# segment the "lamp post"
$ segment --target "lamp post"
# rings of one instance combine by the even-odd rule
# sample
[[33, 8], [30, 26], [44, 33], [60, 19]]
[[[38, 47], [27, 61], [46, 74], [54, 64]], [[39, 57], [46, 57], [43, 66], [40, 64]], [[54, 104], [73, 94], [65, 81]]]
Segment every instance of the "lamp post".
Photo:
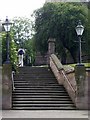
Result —
[[82, 53], [81, 48], [81, 42], [82, 44], [81, 38], [84, 31], [84, 27], [82, 25], [80, 20], [79, 19], [78, 25], [76, 27], [76, 32], [79, 39], [78, 44], [79, 42], [79, 64], [76, 64], [75, 67], [75, 79], [77, 88], [75, 96], [76, 98], [75, 99], [76, 107], [79, 109], [87, 109], [87, 104], [86, 100], [85, 100], [87, 95], [86, 94], [86, 69], [84, 64], [82, 64], [82, 55], [81, 51]]
[[82, 40], [81, 42], [81, 37], [84, 31], [84, 27], [82, 25], [80, 19], [78, 23], [78, 24], [75, 29], [76, 29], [76, 31], [77, 35], [79, 39], [78, 43], [79, 41], [79, 64], [83, 63], [82, 62], [82, 57], [81, 46]]
[[9, 49], [10, 45], [9, 36], [10, 29], [12, 24], [8, 19], [8, 17], [6, 17], [6, 19], [4, 23], [1, 24], [3, 25], [6, 32], [7, 32], [6, 39], [6, 62], [4, 63], [10, 63], [10, 54]]

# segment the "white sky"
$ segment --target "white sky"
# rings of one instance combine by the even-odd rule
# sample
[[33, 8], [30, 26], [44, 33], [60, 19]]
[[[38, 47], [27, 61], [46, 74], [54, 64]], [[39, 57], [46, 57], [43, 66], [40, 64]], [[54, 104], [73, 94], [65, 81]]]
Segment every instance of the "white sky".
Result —
[[45, 0], [0, 0], [0, 19], [6, 19], [6, 16], [8, 16], [8, 19], [12, 19], [14, 17], [18, 16], [23, 17], [21, 16], [26, 17], [30, 18], [30, 16], [33, 12], [35, 10], [41, 7], [42, 7], [45, 2]]

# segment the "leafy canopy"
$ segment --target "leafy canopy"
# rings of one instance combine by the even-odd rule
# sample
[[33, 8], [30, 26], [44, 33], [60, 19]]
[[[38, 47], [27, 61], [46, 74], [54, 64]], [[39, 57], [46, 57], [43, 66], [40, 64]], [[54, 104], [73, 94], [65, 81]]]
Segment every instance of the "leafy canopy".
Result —
[[[35, 27], [34, 25], [35, 31], [35, 41], [37, 50], [41, 51], [41, 53], [43, 53], [47, 52], [48, 47], [47, 42], [49, 38], [55, 38], [56, 40], [56, 52], [59, 54], [65, 54], [67, 50], [69, 51], [74, 60], [75, 63], [76, 61], [76, 57], [78, 49], [78, 44], [73, 41], [75, 41], [77, 40], [77, 36], [76, 33], [75, 28], [77, 25], [78, 20], [81, 20], [83, 25], [86, 27], [87, 25], [88, 17], [88, 11], [87, 6], [80, 3], [63, 3], [57, 2], [59, 3], [46, 3], [43, 7], [39, 9], [34, 12], [35, 20]], [[84, 33], [83, 38], [84, 40], [86, 37], [86, 33]], [[88, 28], [84, 28], [86, 29]]]

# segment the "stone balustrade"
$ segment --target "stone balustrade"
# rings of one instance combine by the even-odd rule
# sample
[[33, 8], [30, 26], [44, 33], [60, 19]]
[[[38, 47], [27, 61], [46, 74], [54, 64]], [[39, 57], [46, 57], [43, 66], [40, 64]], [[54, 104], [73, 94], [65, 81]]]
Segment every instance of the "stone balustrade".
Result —
[[[82, 83], [83, 81], [82, 79], [79, 85], [78, 85], [76, 80], [76, 76], [75, 78], [76, 74], [74, 68], [69, 66], [65, 67], [66, 66], [62, 65], [58, 58], [57, 58], [55, 54], [52, 54], [50, 58], [50, 66], [55, 76], [56, 77], [59, 84], [63, 84], [66, 90], [71, 98], [73, 102], [76, 106], [78, 109], [88, 109], [88, 80], [86, 75], [86, 78], [84, 79], [84, 83], [85, 83], [82, 87]], [[82, 92], [83, 96], [81, 95], [78, 96], [78, 94], [82, 94], [80, 93], [82, 90], [83, 94]], [[84, 89], [84, 93], [83, 91], [82, 89]], [[86, 74], [86, 72], [84, 73]]]
[[[76, 81], [75, 83], [74, 73], [70, 71], [69, 72], [67, 75], [63, 66], [60, 62], [58, 58], [57, 58], [55, 54], [52, 54], [50, 58], [50, 66], [54, 74], [57, 79], [59, 84], [63, 84], [69, 95], [74, 103], [75, 103], [75, 99], [76, 87], [75, 89], [76, 85]], [[74, 81], [74, 85], [72, 82], [69, 78], [69, 77], [72, 78], [74, 78], [73, 80]]]

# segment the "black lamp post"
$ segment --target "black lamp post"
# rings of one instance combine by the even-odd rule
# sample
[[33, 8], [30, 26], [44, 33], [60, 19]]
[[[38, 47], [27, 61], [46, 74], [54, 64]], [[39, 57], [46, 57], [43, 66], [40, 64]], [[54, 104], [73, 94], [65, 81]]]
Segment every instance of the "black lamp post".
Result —
[[81, 37], [84, 31], [84, 27], [82, 25], [80, 19], [78, 23], [78, 24], [75, 29], [76, 29], [76, 32], [78, 36], [79, 40], [78, 43], [79, 41], [79, 64], [83, 63], [82, 62], [82, 55], [81, 46], [82, 40], [81, 42]]
[[10, 45], [9, 36], [10, 29], [12, 24], [8, 19], [8, 18], [7, 16], [5, 22], [1, 25], [3, 25], [6, 32], [7, 32], [6, 39], [7, 44], [6, 45], [7, 49], [6, 47], [6, 53], [7, 51], [6, 56], [6, 62], [4, 63], [10, 63], [10, 54], [9, 49]]

